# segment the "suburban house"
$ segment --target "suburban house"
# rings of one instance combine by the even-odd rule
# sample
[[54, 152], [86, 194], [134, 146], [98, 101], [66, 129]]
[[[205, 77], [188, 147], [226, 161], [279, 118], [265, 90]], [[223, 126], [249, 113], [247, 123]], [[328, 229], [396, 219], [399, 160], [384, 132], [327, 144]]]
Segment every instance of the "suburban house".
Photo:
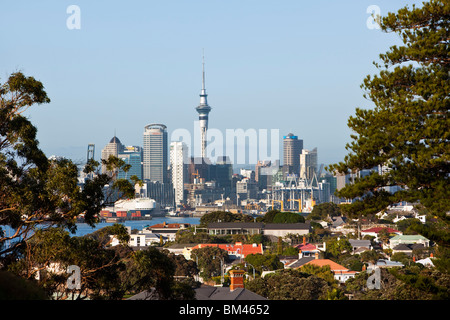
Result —
[[[159, 234], [153, 233], [142, 233], [132, 234], [131, 231], [131, 227], [126, 227], [127, 230], [130, 237], [128, 244], [131, 247], [141, 247], [150, 246], [154, 244], [158, 244], [162, 241], [164, 243], [169, 239], [165, 236]], [[115, 236], [111, 235], [110, 238], [111, 238], [110, 243], [111, 246], [116, 246], [120, 244], [118, 239]]]
[[183, 255], [186, 248], [191, 248], [197, 245], [198, 244], [192, 244], [186, 243], [188, 244], [182, 244], [174, 243], [168, 247], [164, 247], [164, 249], [168, 250], [169, 252], [174, 254], [177, 255]]
[[196, 258], [192, 256], [192, 250], [199, 249], [207, 247], [217, 247], [226, 251], [231, 259], [234, 260], [244, 258], [250, 254], [263, 254], [263, 248], [262, 244], [242, 244], [241, 242], [237, 242], [234, 244], [199, 244], [195, 246], [191, 247], [186, 247], [183, 254], [187, 260]]
[[348, 224], [347, 223], [347, 217], [337, 216], [336, 217], [332, 217], [330, 218], [332, 222], [329, 226], [330, 231], [335, 232], [340, 232], [345, 234], [355, 232], [354, 228], [347, 228]]
[[320, 250], [314, 245], [306, 242], [306, 238], [304, 236], [303, 238], [303, 242], [304, 243], [293, 246], [299, 250], [299, 259], [302, 257], [315, 257], [315, 255], [317, 252], [318, 254]]
[[355, 271], [352, 271], [345, 267], [329, 259], [315, 259], [306, 263], [306, 265], [310, 264], [315, 265], [321, 267], [325, 266], [329, 266], [331, 270], [334, 275], [334, 278], [341, 283], [345, 283], [348, 279], [352, 278], [356, 277], [354, 276], [359, 272]]
[[157, 224], [144, 228], [142, 231], [143, 234], [147, 234], [152, 233], [160, 235], [169, 239], [169, 241], [174, 241], [175, 239], [176, 234], [179, 230], [186, 229], [190, 227], [190, 224], [186, 223], [167, 223], [164, 221], [163, 223]]
[[401, 243], [392, 248], [392, 252], [393, 254], [398, 253], [404, 253], [411, 256], [413, 254], [413, 250], [422, 249], [426, 247], [422, 244], [417, 243], [415, 244], [407, 244]]
[[398, 235], [393, 237], [389, 240], [390, 246], [391, 250], [392, 249], [398, 245], [401, 244], [411, 245], [414, 244], [421, 244], [425, 247], [429, 247], [430, 240], [426, 238], [421, 235]]
[[263, 228], [263, 234], [268, 236], [283, 237], [289, 234], [298, 235], [305, 235], [311, 232], [311, 228], [310, 223], [273, 223], [269, 224], [265, 224]]
[[345, 267], [329, 259], [319, 259], [319, 253], [317, 252], [312, 256], [303, 256], [299, 252], [299, 259], [289, 264], [285, 265], [285, 268], [296, 269], [309, 264], [315, 265], [320, 267], [329, 266], [331, 271], [334, 275], [334, 278], [341, 283], [345, 283], [349, 278], [354, 278], [358, 271], [352, 271]]
[[217, 222], [215, 223], [209, 223], [207, 227], [209, 235], [222, 235], [245, 234], [251, 235], [258, 234], [263, 234], [269, 236], [284, 237], [288, 234], [303, 235], [310, 233], [311, 228], [309, 223], [285, 223], [267, 224], [256, 222]]
[[317, 254], [315, 257], [304, 257], [300, 259], [295, 263], [288, 266], [290, 268], [299, 268], [305, 265], [315, 265], [320, 267], [329, 266], [331, 271], [334, 275], [335, 280], [341, 283], [345, 283], [348, 279], [356, 277], [354, 276], [359, 272], [355, 271], [352, 271], [345, 267], [329, 259], [319, 259]]
[[288, 269], [295, 269], [300, 267], [310, 261], [316, 259], [315, 256], [305, 257], [301, 257], [299, 254], [299, 258], [293, 262], [286, 264], [285, 263], [285, 268]]
[[378, 267], [379, 268], [387, 268], [398, 267], [402, 267], [404, 266], [401, 262], [388, 260], [386, 259], [379, 259], [376, 263], [375, 265], [371, 263], [370, 262], [367, 268], [367, 270], [369, 270], [370, 271]]
[[375, 237], [376, 240], [378, 240], [378, 236], [380, 232], [380, 231], [385, 230], [390, 234], [395, 234], [400, 235], [404, 234], [400, 231], [389, 227], [371, 227], [373, 228], [366, 229], [361, 231], [361, 236], [363, 237], [366, 235]]
[[257, 234], [261, 234], [264, 225], [263, 223], [243, 222], [218, 222], [214, 223], [209, 223], [207, 227], [209, 235], [224, 235], [243, 234], [247, 234], [252, 235]]
[[349, 241], [352, 247], [352, 254], [358, 254], [365, 251], [373, 249], [372, 248], [371, 241], [369, 240], [365, 240], [349, 239]]
[[420, 260], [417, 260], [416, 263], [419, 263], [425, 266], [426, 267], [434, 267], [434, 265], [432, 261], [433, 259], [433, 254], [431, 254], [430, 257], [425, 258]]
[[162, 241], [163, 243], [167, 241], [167, 237], [161, 236], [163, 235], [153, 234], [130, 234], [129, 246], [132, 247], [150, 246], [154, 244], [158, 244]]

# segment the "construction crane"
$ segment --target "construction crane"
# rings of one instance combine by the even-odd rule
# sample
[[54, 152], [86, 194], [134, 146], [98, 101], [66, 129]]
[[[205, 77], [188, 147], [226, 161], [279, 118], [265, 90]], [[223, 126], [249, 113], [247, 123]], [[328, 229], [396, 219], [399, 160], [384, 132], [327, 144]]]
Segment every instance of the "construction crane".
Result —
[[88, 163], [90, 159], [94, 160], [95, 149], [95, 145], [91, 143], [92, 144], [88, 144], [87, 153], [87, 161]]
[[197, 177], [194, 178], [194, 182], [195, 184], [195, 179], [198, 179], [199, 174], [197, 169], [196, 172], [193, 172], [192, 175]]
[[298, 202], [298, 212], [301, 213], [303, 208], [302, 203], [302, 199], [290, 199], [287, 201], [293, 201]]
[[272, 200], [272, 209], [274, 209], [274, 202], [280, 202], [281, 204], [281, 211], [284, 211], [284, 204], [283, 200]]

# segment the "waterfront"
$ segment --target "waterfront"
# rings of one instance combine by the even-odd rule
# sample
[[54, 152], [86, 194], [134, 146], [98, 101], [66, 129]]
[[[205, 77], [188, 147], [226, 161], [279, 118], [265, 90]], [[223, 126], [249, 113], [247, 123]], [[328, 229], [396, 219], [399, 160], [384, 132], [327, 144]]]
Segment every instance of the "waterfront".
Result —
[[[154, 217], [150, 220], [126, 220], [119, 223], [130, 227], [134, 229], [142, 230], [145, 226], [150, 226], [164, 222], [169, 223], [188, 223], [192, 225], [198, 225], [200, 222], [200, 217], [172, 217], [168, 216], [164, 217]], [[98, 224], [93, 228], [85, 223], [77, 223], [77, 232], [72, 236], [83, 236], [87, 234], [91, 233], [104, 227], [113, 225], [113, 222], [103, 222]]]

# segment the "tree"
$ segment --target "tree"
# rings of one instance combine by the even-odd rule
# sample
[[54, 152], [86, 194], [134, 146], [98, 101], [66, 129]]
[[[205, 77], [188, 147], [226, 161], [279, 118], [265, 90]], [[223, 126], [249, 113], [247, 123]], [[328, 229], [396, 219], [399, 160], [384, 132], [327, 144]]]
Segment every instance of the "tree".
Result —
[[302, 272], [317, 276], [318, 277], [324, 279], [330, 285], [336, 285], [337, 283], [332, 272], [330, 268], [330, 266], [326, 265], [321, 267], [316, 265], [310, 264], [306, 264], [302, 266], [298, 269]]
[[326, 248], [328, 249], [325, 251], [335, 257], [337, 257], [345, 252], [348, 253], [352, 252], [352, 246], [349, 241], [348, 239], [343, 238], [341, 239], [334, 239], [327, 242]]
[[254, 267], [255, 269], [255, 274], [260, 274], [264, 271], [270, 271], [274, 270], [283, 269], [284, 267], [283, 263], [281, 262], [276, 254], [270, 254], [264, 253], [266, 254], [250, 254], [245, 257], [245, 261], [250, 265], [246, 268], [249, 270]]
[[382, 259], [384, 256], [380, 253], [375, 250], [366, 250], [360, 254], [361, 260], [364, 262], [368, 262], [374, 264], [380, 259]]
[[273, 219], [272, 223], [303, 223], [305, 222], [305, 218], [299, 214], [298, 213], [286, 212], [278, 212]]
[[281, 212], [278, 210], [271, 210], [264, 214], [264, 216], [262, 218], [262, 222], [267, 223], [273, 223], [273, 220], [276, 215]]
[[[9, 270], [26, 279], [31, 280], [38, 278], [37, 284], [46, 291], [48, 297], [52, 296], [56, 299], [62, 299], [72, 292], [76, 293], [77, 299], [89, 298], [94, 299], [101, 297], [111, 299], [117, 299], [123, 296], [120, 286], [119, 277], [119, 272], [122, 267], [121, 256], [118, 251], [104, 248], [98, 240], [90, 236], [78, 237], [70, 237], [69, 232], [59, 228], [54, 227], [43, 229], [38, 229], [33, 237], [21, 246], [21, 258], [7, 266]], [[66, 285], [69, 275], [66, 271], [67, 267], [76, 264], [80, 269], [80, 280], [81, 288], [73, 290]]]
[[222, 272], [221, 268], [224, 267], [224, 263], [228, 263], [230, 260], [227, 252], [219, 247], [213, 246], [206, 247], [192, 250], [191, 254], [198, 262], [198, 268], [201, 270], [200, 275], [203, 279], [207, 281], [216, 276], [221, 276]]
[[[381, 173], [375, 172], [363, 178], [358, 179], [338, 192], [339, 196], [347, 198], [363, 198], [348, 207], [350, 212], [363, 208], [368, 212], [377, 212], [389, 205], [404, 200], [412, 202], [419, 201], [426, 207], [444, 218], [450, 206], [450, 191], [448, 185], [449, 159], [448, 146], [450, 134], [448, 127], [448, 113], [450, 98], [449, 66], [450, 60], [448, 56], [449, 22], [450, 7], [446, 1], [433, 0], [424, 3], [422, 8], [414, 7], [410, 10], [406, 7], [381, 19], [381, 29], [386, 32], [397, 32], [403, 41], [403, 46], [392, 46], [388, 52], [380, 55], [383, 64], [374, 63], [381, 70], [379, 75], [367, 76], [362, 86], [366, 90], [365, 97], [370, 99], [375, 105], [375, 109], [365, 109], [357, 108], [355, 116], [350, 117], [348, 125], [356, 133], [350, 137], [354, 140], [346, 146], [352, 152], [346, 156], [344, 161], [331, 166], [331, 169], [345, 174], [384, 165], [388, 169]], [[404, 188], [392, 195], [382, 188], [396, 185]]]
[[[50, 160], [39, 147], [39, 143], [36, 137], [37, 130], [23, 114], [30, 106], [44, 104], [50, 102], [42, 83], [32, 77], [26, 77], [20, 71], [11, 75], [6, 82], [0, 85], [0, 226], [7, 226], [12, 230], [11, 234], [7, 234], [0, 227], [0, 255], [4, 265], [15, 260], [14, 255], [19, 254], [20, 246], [32, 238], [36, 226], [44, 224], [48, 227], [59, 226], [66, 228], [73, 232], [76, 228], [76, 219], [80, 214], [84, 214], [85, 221], [92, 226], [98, 221], [98, 214], [104, 205], [108, 205], [108, 200], [104, 195], [104, 188], [108, 185], [116, 192], [120, 193], [125, 197], [134, 197], [134, 187], [127, 181], [123, 179], [117, 179], [105, 174], [97, 174], [94, 178], [87, 181], [81, 189], [78, 185], [78, 168], [71, 160], [65, 159]], [[126, 170], [125, 162], [113, 157], [105, 161], [105, 165], [114, 168], [122, 167]], [[99, 163], [92, 160], [85, 166], [84, 172], [88, 173], [93, 172], [97, 169]], [[7, 248], [4, 244], [7, 242], [11, 243]]]
[[154, 293], [157, 299], [164, 300], [177, 298], [173, 294], [179, 290], [174, 290], [175, 288], [179, 289], [179, 287], [174, 280], [174, 276], [176, 269], [176, 264], [168, 255], [154, 247], [148, 247], [144, 250], [139, 250], [130, 255], [126, 261], [126, 267], [121, 274], [122, 284], [126, 290], [135, 293], [145, 291], [149, 293]]
[[[348, 185], [337, 192], [337, 196], [356, 200], [351, 204], [342, 206], [342, 210], [354, 217], [379, 212], [391, 204], [401, 201], [418, 202], [443, 222], [445, 227], [439, 230], [426, 225], [414, 224], [414, 230], [437, 243], [440, 250], [439, 257], [443, 262], [441, 267], [449, 266], [449, 252], [448, 231], [450, 204], [449, 172], [450, 166], [448, 145], [450, 135], [448, 115], [450, 101], [449, 60], [448, 40], [450, 36], [450, 28], [449, 24], [450, 8], [447, 1], [437, 0], [422, 3], [422, 7], [403, 8], [380, 19], [381, 29], [385, 32], [396, 32], [404, 43], [400, 46], [392, 46], [388, 52], [380, 55], [381, 63], [374, 63], [380, 72], [375, 76], [368, 75], [361, 86], [366, 92], [363, 97], [370, 99], [376, 106], [372, 109], [357, 108], [355, 115], [349, 118], [348, 125], [354, 133], [351, 137], [353, 141], [345, 146], [350, 152], [341, 163], [330, 165], [328, 169], [343, 174], [356, 173], [362, 169], [384, 168], [379, 172], [375, 169], [371, 174], [361, 178], [355, 178], [354, 183]], [[385, 187], [400, 186], [400, 190], [394, 193], [387, 192]]]
[[246, 284], [247, 289], [267, 298], [270, 300], [313, 300], [326, 299], [328, 292], [333, 288], [328, 285], [327, 281], [317, 276], [308, 274], [294, 269], [289, 269], [266, 275], [264, 278], [258, 278]]
[[339, 216], [341, 215], [341, 211], [340, 207], [336, 204], [331, 202], [326, 202], [328, 203], [323, 203], [315, 205], [312, 210], [310, 214], [307, 217], [308, 220], [325, 220], [328, 216], [332, 217], [335, 216]]
[[270, 210], [259, 220], [265, 223], [303, 223], [305, 222], [305, 218], [299, 214], [298, 213], [288, 212], [281, 212], [278, 210]]
[[203, 215], [200, 219], [200, 227], [205, 227], [209, 224], [207, 223], [222, 222], [253, 222], [253, 218], [251, 216], [243, 214], [234, 214], [229, 212], [221, 211], [216, 211]]

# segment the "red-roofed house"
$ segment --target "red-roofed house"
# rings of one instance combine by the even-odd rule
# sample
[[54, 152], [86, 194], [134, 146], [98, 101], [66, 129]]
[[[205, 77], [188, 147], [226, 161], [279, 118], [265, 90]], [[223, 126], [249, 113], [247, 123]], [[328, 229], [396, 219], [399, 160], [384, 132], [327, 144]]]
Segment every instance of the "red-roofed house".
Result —
[[341, 265], [329, 259], [315, 259], [303, 264], [305, 265], [312, 264], [320, 267], [329, 266], [334, 275], [334, 278], [341, 283], [345, 283], [348, 279], [352, 278], [356, 277], [354, 276], [359, 272], [355, 271], [352, 271]]
[[398, 235], [402, 235], [403, 234], [401, 231], [387, 227], [374, 227], [372, 228], [366, 229], [361, 231], [361, 235], [362, 237], [366, 235], [373, 236], [377, 239], [378, 239], [378, 235], [381, 230], [386, 230], [389, 234], [393, 233]]
[[250, 254], [263, 254], [263, 248], [262, 244], [242, 244], [241, 242], [237, 242], [234, 244], [199, 244], [195, 246], [190, 248], [186, 248], [184, 255], [186, 259], [191, 259], [190, 255], [192, 250], [208, 247], [217, 247], [224, 250], [228, 252], [230, 259], [235, 259], [244, 258]]
[[302, 257], [308, 257], [315, 256], [316, 253], [319, 253], [319, 249], [314, 245], [306, 242], [306, 238], [304, 237], [303, 237], [303, 242], [304, 243], [293, 246], [298, 249], [299, 249], [299, 259]]

